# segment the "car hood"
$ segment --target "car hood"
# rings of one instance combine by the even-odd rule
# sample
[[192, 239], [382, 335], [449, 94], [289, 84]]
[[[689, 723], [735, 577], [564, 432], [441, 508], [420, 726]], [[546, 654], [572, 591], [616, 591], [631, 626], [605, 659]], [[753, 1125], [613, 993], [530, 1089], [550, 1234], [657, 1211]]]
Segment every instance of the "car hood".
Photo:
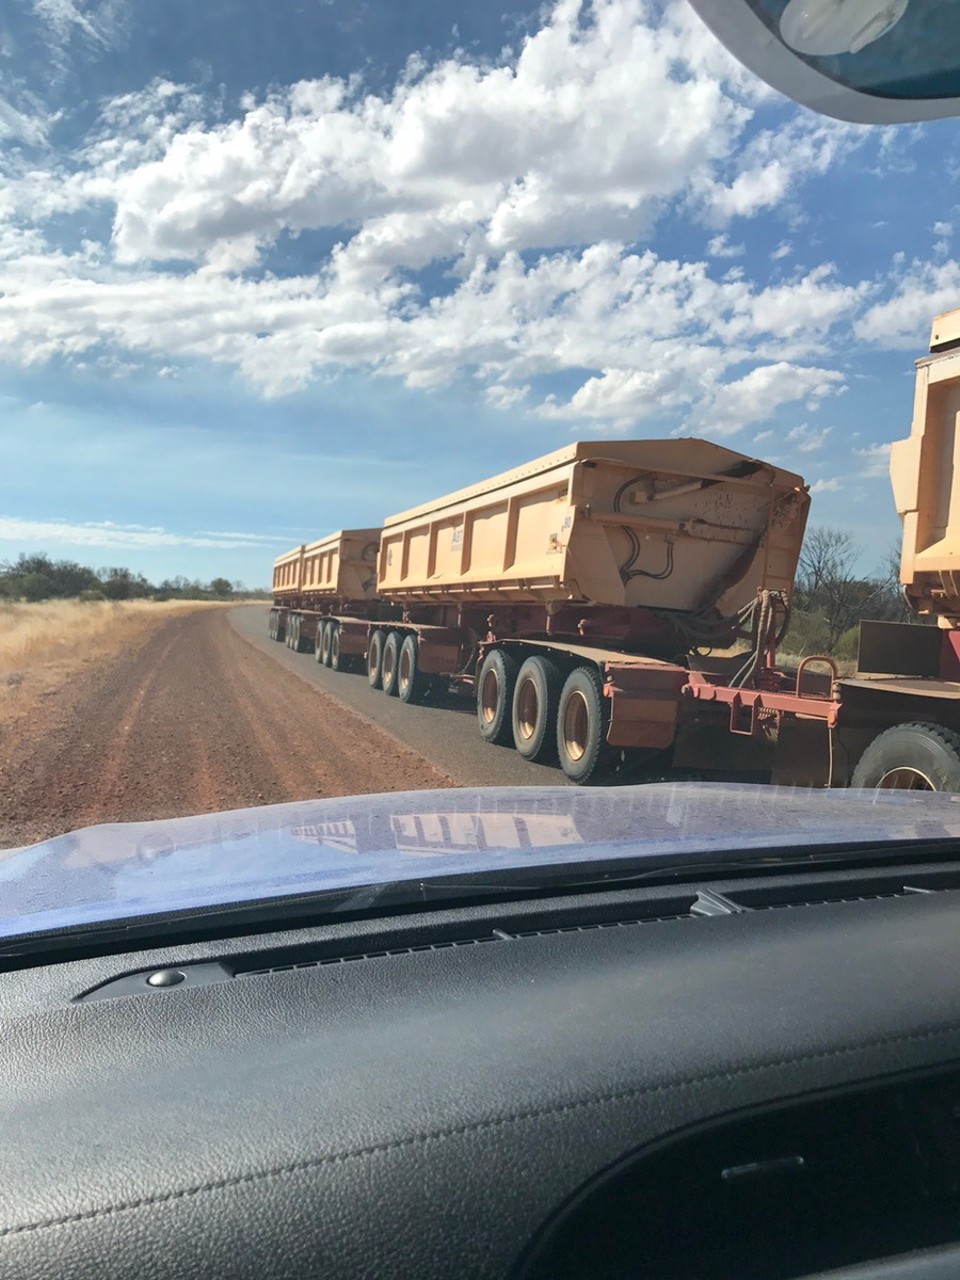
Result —
[[604, 863], [606, 875], [640, 873], [665, 861], [769, 860], [770, 855], [866, 844], [954, 839], [960, 835], [960, 795], [885, 791], [809, 791], [792, 788], [698, 783], [666, 783], [598, 790], [563, 787], [444, 790], [318, 800], [152, 822], [102, 825], [82, 829], [29, 847], [0, 852], [0, 938], [8, 939], [159, 915], [355, 888], [368, 906], [385, 886], [409, 888], [411, 904], [427, 888], [456, 876], [523, 871], [525, 884], [535, 888], [548, 867], [583, 868], [585, 880]]

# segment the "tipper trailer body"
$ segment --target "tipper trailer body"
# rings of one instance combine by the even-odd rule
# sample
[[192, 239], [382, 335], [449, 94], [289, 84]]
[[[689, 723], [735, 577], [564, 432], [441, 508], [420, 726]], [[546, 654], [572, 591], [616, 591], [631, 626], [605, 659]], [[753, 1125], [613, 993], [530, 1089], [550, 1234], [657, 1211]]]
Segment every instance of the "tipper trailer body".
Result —
[[[575, 783], [600, 780], [627, 756], [646, 763], [652, 776], [748, 776], [801, 785], [887, 787], [960, 791], [960, 309], [935, 319], [930, 354], [919, 361], [911, 437], [892, 445], [891, 478], [903, 529], [901, 583], [914, 610], [939, 624], [861, 623], [858, 674], [840, 679], [833, 659], [811, 654], [790, 671], [777, 666], [810, 500], [803, 480], [790, 472], [699, 439], [580, 443], [386, 520], [382, 529], [362, 531], [378, 544], [375, 581], [365, 578], [363, 605], [352, 612], [354, 654], [363, 639], [369, 683], [410, 703], [430, 698], [440, 686], [475, 698], [480, 734], [533, 760], [556, 760]], [[278, 610], [316, 605], [322, 620], [334, 612], [313, 596], [285, 596], [274, 580]], [[281, 557], [277, 568], [306, 554], [323, 541]]]
[[269, 620], [269, 635], [298, 652], [314, 651], [318, 660], [341, 670], [364, 665], [369, 620], [393, 616], [376, 594], [376, 569], [381, 530], [377, 528], [343, 530], [292, 550], [276, 560], [273, 575], [273, 604]]

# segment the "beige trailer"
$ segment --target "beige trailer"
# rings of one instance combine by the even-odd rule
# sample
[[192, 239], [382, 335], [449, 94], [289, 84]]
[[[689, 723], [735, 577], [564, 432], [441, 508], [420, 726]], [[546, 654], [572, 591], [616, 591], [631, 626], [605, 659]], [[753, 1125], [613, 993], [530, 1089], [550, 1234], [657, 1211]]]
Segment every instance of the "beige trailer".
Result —
[[809, 500], [801, 477], [701, 439], [581, 442], [385, 521], [379, 556], [378, 589], [382, 596], [408, 604], [515, 602], [555, 606], [569, 603], [701, 613], [709, 608], [733, 616], [765, 589], [790, 594], [801, 545]]
[[[270, 612], [269, 635], [298, 651], [315, 650], [319, 661], [339, 667], [341, 657], [362, 657], [366, 647], [366, 624], [369, 617], [377, 616], [376, 567], [381, 530], [377, 529], [347, 529], [293, 549], [276, 560], [273, 573], [274, 608]], [[343, 626], [327, 626], [333, 618], [342, 619]], [[323, 649], [325, 627], [328, 632], [328, 650]]]
[[376, 563], [381, 529], [354, 529], [340, 531], [315, 542], [297, 547], [277, 559], [273, 575], [273, 592], [276, 597], [299, 599], [303, 597], [330, 598], [355, 601], [374, 598], [376, 594]]
[[[377, 592], [404, 612], [398, 622], [372, 627], [367, 657], [370, 683], [409, 702], [428, 697], [437, 682], [476, 698], [481, 735], [490, 742], [512, 742], [528, 760], [556, 758], [573, 781], [598, 776], [613, 749], [667, 750], [676, 736], [682, 690], [690, 680], [685, 656], [698, 646], [729, 645], [737, 633], [750, 638], [758, 656], [743, 678], [753, 680], [767, 638], [783, 631], [809, 503], [807, 487], [794, 473], [701, 439], [580, 442], [493, 478], [385, 520], [380, 546]], [[592, 739], [577, 755], [579, 738]]]
[[921, 614], [938, 616], [946, 627], [954, 627], [960, 616], [960, 446], [957, 430], [960, 402], [960, 309], [938, 316], [932, 324], [931, 354], [918, 361], [911, 436], [891, 446], [890, 474], [897, 509], [903, 523], [901, 579], [910, 603]]

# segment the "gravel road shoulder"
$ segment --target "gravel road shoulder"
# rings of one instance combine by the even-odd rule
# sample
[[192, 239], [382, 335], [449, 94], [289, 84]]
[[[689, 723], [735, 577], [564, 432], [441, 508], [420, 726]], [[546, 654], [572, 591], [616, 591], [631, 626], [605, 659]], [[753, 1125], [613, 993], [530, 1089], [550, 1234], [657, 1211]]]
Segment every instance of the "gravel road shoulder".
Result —
[[182, 614], [163, 622], [141, 642], [76, 672], [0, 731], [0, 850], [100, 822], [145, 820], [327, 796], [447, 787], [454, 785], [449, 776], [331, 697], [313, 689], [238, 635], [222, 610]]

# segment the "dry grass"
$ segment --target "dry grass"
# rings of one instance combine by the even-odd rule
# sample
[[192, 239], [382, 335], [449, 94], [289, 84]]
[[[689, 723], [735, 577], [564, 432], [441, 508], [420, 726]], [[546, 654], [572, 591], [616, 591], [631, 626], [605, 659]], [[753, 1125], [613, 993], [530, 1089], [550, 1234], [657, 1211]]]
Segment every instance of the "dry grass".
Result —
[[37, 603], [0, 603], [0, 686], [17, 686], [38, 667], [78, 653], [89, 655], [114, 650], [145, 634], [157, 623], [175, 614], [203, 608], [220, 608], [225, 606], [218, 602], [140, 600], [119, 602], [81, 602], [73, 600]]

